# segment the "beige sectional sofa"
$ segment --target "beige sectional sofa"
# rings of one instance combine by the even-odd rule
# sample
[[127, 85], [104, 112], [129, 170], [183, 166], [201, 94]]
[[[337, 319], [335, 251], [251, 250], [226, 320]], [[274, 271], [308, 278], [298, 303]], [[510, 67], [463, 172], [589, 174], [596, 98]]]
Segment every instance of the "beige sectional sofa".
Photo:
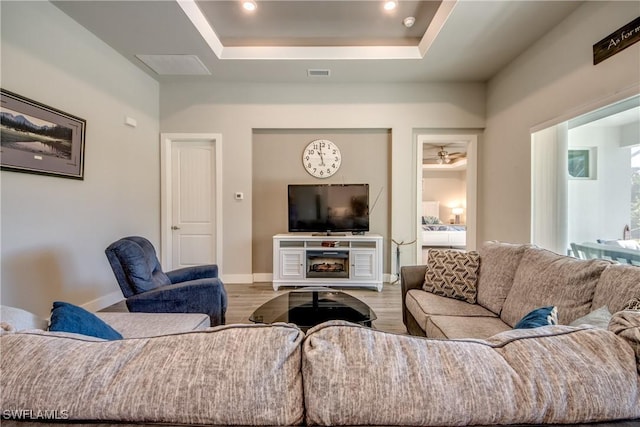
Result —
[[403, 320], [410, 334], [434, 338], [476, 338], [485, 339], [499, 333], [511, 330], [520, 319], [533, 309], [549, 305], [558, 307], [558, 324], [567, 325], [606, 305], [610, 314], [621, 310], [631, 298], [640, 298], [640, 267], [621, 265], [605, 260], [581, 260], [561, 255], [529, 245], [520, 245], [497, 242], [487, 242], [478, 250], [480, 260], [477, 278], [477, 293], [476, 304], [435, 294], [422, 290], [428, 265], [402, 267], [401, 272], [403, 310]]
[[387, 333], [341, 321], [326, 322], [304, 333], [292, 324], [230, 325], [177, 334], [110, 341], [34, 330], [3, 334], [0, 338], [0, 367], [1, 413], [3, 425], [21, 425], [20, 417], [62, 423], [202, 425], [397, 425], [420, 426], [576, 424], [630, 426], [640, 423], [640, 380], [638, 375], [640, 352], [640, 312], [625, 311], [614, 314], [610, 331], [591, 327], [554, 326], [505, 332], [486, 340], [437, 340]]
[[[248, 425], [271, 426], [300, 425], [408, 426], [563, 425], [632, 427], [640, 425], [640, 311], [616, 311], [640, 285], [636, 271], [598, 262], [575, 264], [546, 252], [528, 251], [532, 248], [494, 243], [482, 249], [477, 305], [442, 297], [438, 305], [425, 305], [431, 315], [410, 322], [413, 331], [433, 319], [433, 329], [440, 336], [467, 335], [459, 339], [435, 339], [388, 333], [342, 321], [325, 322], [304, 333], [293, 324], [253, 325], [229, 325], [203, 329], [197, 315], [183, 315], [99, 314], [121, 332], [125, 339], [110, 341], [80, 335], [45, 331], [42, 321], [32, 316], [4, 322], [0, 339], [0, 416], [2, 425], [40, 425], [44, 422], [79, 424]], [[531, 329], [511, 329], [508, 322], [535, 305], [552, 302], [559, 304], [562, 322], [567, 322], [601, 304], [608, 304], [614, 313], [607, 327], [555, 325]], [[527, 290], [518, 282], [526, 276], [535, 281], [562, 283], [562, 291], [537, 287]], [[404, 267], [403, 280], [420, 275], [420, 267]], [[536, 275], [523, 261], [543, 267]], [[511, 292], [527, 292], [525, 300], [514, 299]], [[407, 302], [419, 291], [417, 286], [405, 294]], [[468, 338], [470, 331], [485, 338]], [[487, 280], [496, 285], [482, 287]]]

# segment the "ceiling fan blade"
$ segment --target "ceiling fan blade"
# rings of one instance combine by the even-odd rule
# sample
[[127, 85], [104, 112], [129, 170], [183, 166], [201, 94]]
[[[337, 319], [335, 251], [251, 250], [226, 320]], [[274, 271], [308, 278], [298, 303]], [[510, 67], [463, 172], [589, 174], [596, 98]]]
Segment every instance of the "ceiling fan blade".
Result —
[[451, 157], [462, 157], [466, 156], [466, 153], [460, 152], [456, 152], [452, 153], [449, 153], [448, 156]]

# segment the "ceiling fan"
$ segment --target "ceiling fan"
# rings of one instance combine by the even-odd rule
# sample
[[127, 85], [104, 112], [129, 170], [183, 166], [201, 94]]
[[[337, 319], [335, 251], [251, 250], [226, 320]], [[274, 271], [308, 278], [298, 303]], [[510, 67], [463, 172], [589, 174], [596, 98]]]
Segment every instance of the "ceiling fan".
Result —
[[455, 152], [449, 153], [451, 152], [446, 151], [444, 146], [440, 146], [438, 151], [435, 156], [425, 157], [424, 160], [437, 162], [439, 164], [444, 164], [442, 163], [448, 164], [457, 160], [465, 157], [467, 153], [461, 152]]

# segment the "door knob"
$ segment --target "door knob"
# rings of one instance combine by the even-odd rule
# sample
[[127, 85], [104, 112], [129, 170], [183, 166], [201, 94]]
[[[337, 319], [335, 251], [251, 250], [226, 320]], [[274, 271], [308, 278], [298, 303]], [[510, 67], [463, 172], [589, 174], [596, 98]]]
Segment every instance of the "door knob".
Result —
[[172, 230], [178, 230], [181, 228], [179, 227], [174, 225], [174, 226], [171, 227]]

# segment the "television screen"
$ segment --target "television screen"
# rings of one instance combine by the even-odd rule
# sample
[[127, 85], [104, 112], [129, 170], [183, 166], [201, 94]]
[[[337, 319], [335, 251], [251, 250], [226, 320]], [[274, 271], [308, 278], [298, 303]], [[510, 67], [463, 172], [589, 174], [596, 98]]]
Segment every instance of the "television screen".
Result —
[[288, 185], [288, 224], [289, 232], [362, 232], [369, 231], [369, 184], [314, 184], [308, 185]]

